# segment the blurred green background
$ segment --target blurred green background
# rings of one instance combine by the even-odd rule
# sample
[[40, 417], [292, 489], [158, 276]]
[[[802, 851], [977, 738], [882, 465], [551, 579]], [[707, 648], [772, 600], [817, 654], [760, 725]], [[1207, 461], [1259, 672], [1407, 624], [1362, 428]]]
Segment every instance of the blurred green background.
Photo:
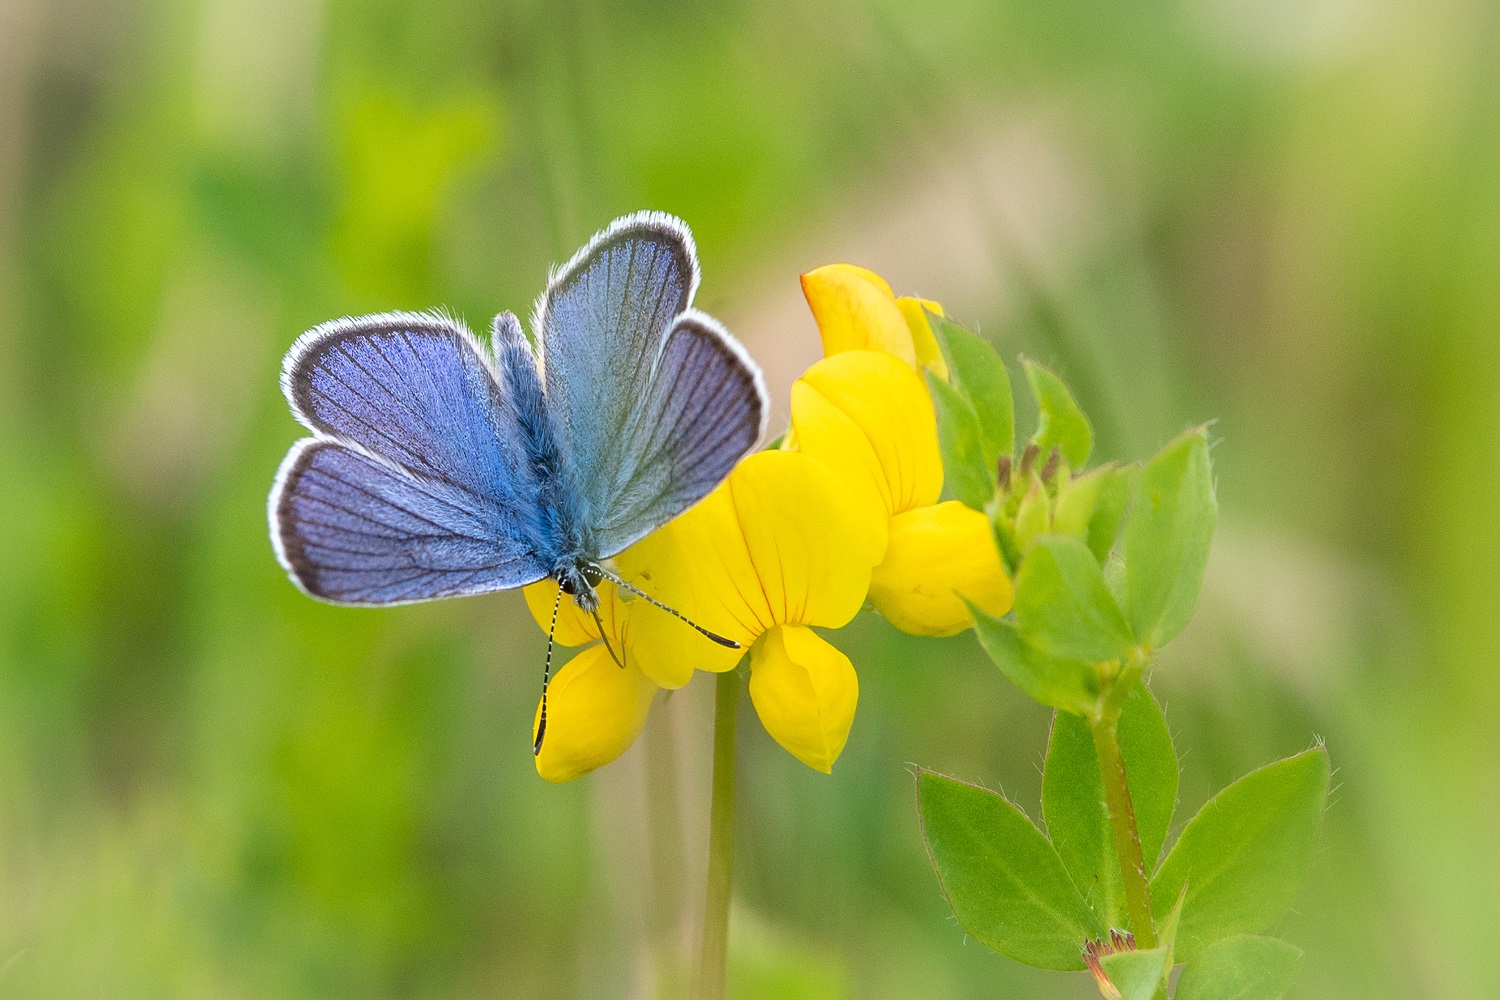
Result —
[[[881, 269], [900, 292], [935, 297], [1013, 356], [1023, 350], [1062, 369], [1097, 420], [1104, 457], [1142, 457], [1185, 425], [1215, 417], [1222, 524], [1198, 618], [1152, 677], [1186, 761], [1179, 820], [1242, 772], [1326, 738], [1339, 773], [1315, 871], [1281, 933], [1309, 951], [1295, 997], [1500, 997], [1493, 934], [1500, 912], [1500, 100], [1500, 9], [1490, 0], [1214, 0], [647, 4], [358, 0], [2, 0], [0, 31], [0, 997], [644, 997], [672, 937], [652, 886], [682, 891], [679, 938], [690, 938], [702, 863], [710, 686], [698, 680], [654, 715], [655, 737], [675, 748], [681, 844], [653, 869], [643, 750], [565, 788], [537, 779], [528, 750], [544, 642], [515, 594], [376, 612], [317, 606], [289, 586], [266, 542], [265, 493], [296, 428], [276, 385], [280, 356], [301, 330], [339, 314], [445, 305], [481, 328], [502, 307], [525, 313], [548, 268], [616, 214], [647, 207], [677, 212], [695, 228], [705, 268], [700, 304], [724, 316], [766, 365], [781, 414], [789, 381], [819, 350], [796, 275], [837, 258]], [[909, 761], [1003, 788], [1035, 813], [1047, 720], [978, 655], [973, 639], [911, 640], [867, 613], [833, 638], [860, 668], [862, 699], [848, 748], [830, 778], [798, 765], [745, 717], [733, 981], [739, 997], [1090, 997], [1088, 977], [1033, 973], [966, 941], [944, 907], [917, 833]]]

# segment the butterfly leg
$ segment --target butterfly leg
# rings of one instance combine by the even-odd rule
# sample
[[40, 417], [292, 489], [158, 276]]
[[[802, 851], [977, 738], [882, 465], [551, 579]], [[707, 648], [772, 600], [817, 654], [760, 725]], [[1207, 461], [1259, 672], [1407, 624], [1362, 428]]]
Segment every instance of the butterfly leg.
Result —
[[544, 670], [539, 721], [533, 749], [534, 756], [539, 756], [545, 734], [547, 722], [547, 693], [550, 679], [551, 665], [554, 648], [555, 628], [563, 592], [560, 588], [552, 612], [548, 635], [548, 642]]
[[624, 669], [625, 663], [623, 653], [617, 654], [610, 640], [596, 606], [592, 611], [592, 616], [597, 625], [602, 642], [617, 666]]

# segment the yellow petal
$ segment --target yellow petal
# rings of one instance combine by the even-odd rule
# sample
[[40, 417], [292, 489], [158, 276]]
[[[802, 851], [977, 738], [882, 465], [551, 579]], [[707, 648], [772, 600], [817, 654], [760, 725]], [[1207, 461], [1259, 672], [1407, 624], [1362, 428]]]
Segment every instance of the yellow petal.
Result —
[[[548, 723], [540, 754], [534, 759], [539, 775], [553, 783], [567, 782], [619, 757], [632, 744], [642, 730], [657, 687], [630, 663], [620, 668], [601, 644], [577, 654], [553, 677], [547, 692]], [[534, 739], [541, 708], [539, 701], [533, 729]]]
[[887, 515], [936, 503], [942, 489], [942, 470], [934, 409], [925, 387], [915, 372], [887, 354], [872, 351], [850, 351], [830, 357], [812, 366], [792, 388], [792, 423], [800, 450], [829, 466], [861, 502], [877, 501]]
[[[619, 557], [618, 563], [631, 582], [679, 610], [699, 624], [748, 648], [760, 635], [778, 624], [793, 623], [837, 627], [847, 623], [861, 607], [868, 588], [870, 569], [884, 551], [884, 516], [854, 501], [832, 471], [801, 452], [765, 451], [750, 456], [705, 500]], [[743, 654], [717, 646], [678, 621], [635, 600], [630, 607], [630, 640], [643, 669], [651, 671], [659, 664], [678, 662], [690, 669], [726, 670]]]
[[869, 597], [872, 604], [900, 630], [915, 635], [947, 636], [961, 632], [972, 624], [962, 596], [992, 615], [1002, 615], [1012, 607], [1013, 587], [1003, 568], [987, 516], [954, 500], [896, 515], [891, 521], [886, 556], [873, 575]]
[[642, 670], [664, 687], [676, 688], [687, 682], [695, 669], [716, 672], [732, 669], [764, 628], [728, 582], [752, 572], [726, 485], [722, 485], [699, 504], [616, 557], [617, 568], [628, 581], [701, 626], [741, 644], [742, 649], [728, 649], [712, 641], [678, 619], [640, 599], [630, 602], [628, 613], [631, 647]]
[[[582, 645], [600, 638], [599, 631], [591, 616], [584, 613], [568, 595], [563, 595], [561, 602], [557, 606], [557, 619], [554, 638], [557, 643], [566, 646]], [[548, 631], [559, 588], [558, 583], [549, 577], [523, 588], [523, 592], [529, 611], [544, 633]], [[601, 616], [611, 601], [605, 599], [604, 587], [614, 588], [606, 582], [600, 587], [601, 603]]]
[[909, 365], [916, 366], [917, 359], [909, 328], [890, 288], [879, 276], [863, 268], [846, 264], [834, 264], [820, 267], [803, 275], [801, 279], [802, 288], [819, 328], [826, 357], [850, 350], [881, 350], [894, 354]]
[[858, 680], [852, 664], [845, 655], [806, 627], [785, 626], [772, 629], [757, 643], [751, 655], [750, 696], [763, 725], [777, 742], [808, 766], [827, 774], [843, 749], [854, 717], [858, 696]]
[[947, 366], [926, 314], [928, 310], [939, 317], [944, 315], [941, 305], [935, 302], [912, 297], [897, 298], [897, 303], [907, 323], [913, 342], [916, 358], [919, 365], [930, 369], [939, 377], [946, 381], [948, 377]]

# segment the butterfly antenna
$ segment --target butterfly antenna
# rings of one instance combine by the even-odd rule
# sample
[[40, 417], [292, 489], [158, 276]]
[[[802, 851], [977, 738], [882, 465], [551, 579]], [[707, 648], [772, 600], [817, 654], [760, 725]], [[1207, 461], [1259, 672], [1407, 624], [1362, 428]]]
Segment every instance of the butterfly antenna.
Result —
[[560, 587], [552, 611], [548, 635], [548, 642], [544, 670], [539, 721], [533, 750], [534, 756], [539, 756], [545, 734], [547, 722], [547, 695], [550, 678], [550, 671], [554, 648], [555, 628], [563, 592]]
[[597, 607], [591, 613], [598, 629], [600, 637], [606, 649], [613, 660], [620, 668], [624, 668], [625, 664], [623, 655], [618, 655], [611, 644]]
[[719, 635], [693, 621], [675, 609], [665, 604], [626, 581], [622, 578], [602, 567], [595, 567], [602, 577], [640, 597], [658, 609], [662, 610], [688, 625], [707, 638], [722, 646], [733, 649], [743, 648], [738, 642]]

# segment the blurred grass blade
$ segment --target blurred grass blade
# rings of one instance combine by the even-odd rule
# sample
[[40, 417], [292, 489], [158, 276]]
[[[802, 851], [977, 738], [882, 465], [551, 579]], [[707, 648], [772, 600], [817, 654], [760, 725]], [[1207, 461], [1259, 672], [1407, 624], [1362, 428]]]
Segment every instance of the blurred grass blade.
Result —
[[918, 801], [924, 838], [943, 890], [962, 929], [987, 947], [1030, 966], [1064, 971], [1083, 969], [1082, 950], [1087, 939], [1100, 937], [1104, 926], [1079, 894], [1049, 841], [1017, 807], [993, 792], [922, 769], [917, 775]]

